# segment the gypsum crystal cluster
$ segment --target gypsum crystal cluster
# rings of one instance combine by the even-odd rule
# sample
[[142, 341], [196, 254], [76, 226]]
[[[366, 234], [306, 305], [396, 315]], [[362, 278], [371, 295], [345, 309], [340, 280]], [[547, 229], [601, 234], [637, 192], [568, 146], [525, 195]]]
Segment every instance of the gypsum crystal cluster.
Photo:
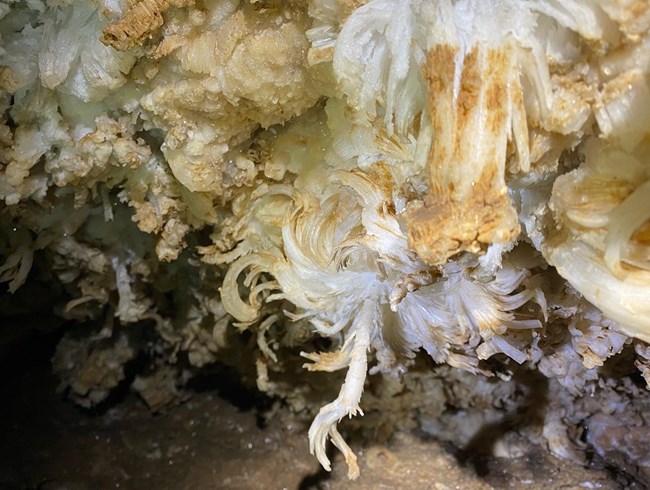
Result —
[[[650, 5], [644, 0], [297, 0], [293, 1], [181, 0], [1, 0], [0, 5], [0, 229], [1, 279], [12, 293], [30, 286], [32, 264], [40, 263], [40, 277], [61, 287], [60, 317], [94, 327], [64, 335], [54, 359], [55, 369], [76, 400], [87, 406], [101, 402], [124, 377], [124, 365], [146, 351], [154, 367], [133, 385], [154, 408], [175, 397], [178, 356], [197, 368], [218, 360], [256, 366], [258, 387], [277, 395], [295, 398], [305, 380], [284, 384], [274, 381], [303, 347], [308, 371], [347, 371], [337, 398], [320, 409], [309, 431], [310, 449], [327, 470], [331, 466], [325, 451], [328, 438], [345, 455], [351, 479], [358, 475], [356, 457], [336, 427], [344, 417], [358, 414], [368, 372], [403, 377], [421, 349], [437, 363], [474, 374], [506, 376], [520, 365], [553, 379], [572, 397], [605, 386], [600, 370], [607, 359], [623, 351], [650, 382], [650, 121]], [[545, 420], [544, 435], [552, 447], [560, 414]], [[321, 336], [331, 340], [328, 352], [313, 351]], [[237, 339], [252, 332], [253, 345]], [[170, 388], [162, 395], [152, 387], [161, 384]], [[154, 339], [139, 332], [154, 329]]]

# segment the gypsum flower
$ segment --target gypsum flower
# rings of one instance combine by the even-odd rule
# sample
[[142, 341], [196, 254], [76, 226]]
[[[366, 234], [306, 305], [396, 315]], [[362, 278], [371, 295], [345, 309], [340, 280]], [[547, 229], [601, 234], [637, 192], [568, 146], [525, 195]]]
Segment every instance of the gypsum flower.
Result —
[[[262, 303], [282, 299], [289, 301], [298, 308], [293, 318], [309, 318], [316, 332], [323, 336], [341, 338], [342, 345], [339, 351], [302, 355], [314, 362], [305, 366], [310, 370], [331, 371], [348, 368], [346, 380], [337, 399], [321, 409], [310, 430], [310, 447], [325, 469], [331, 468], [324, 450], [328, 436], [345, 455], [351, 479], [358, 475], [355, 455], [340, 436], [336, 425], [344, 416], [357, 414], [368, 365], [368, 349], [378, 350], [379, 365], [372, 371], [399, 372], [402, 363], [423, 347], [437, 362], [444, 362], [477, 372], [477, 357], [465, 344], [477, 345], [485, 340], [483, 358], [502, 352], [522, 363], [528, 356], [500, 336], [508, 329], [529, 329], [541, 326], [537, 320], [519, 320], [511, 312], [534, 297], [535, 292], [526, 290], [512, 294], [521, 284], [527, 273], [506, 266], [493, 282], [485, 284], [474, 281], [461, 269], [450, 271], [445, 279], [436, 281], [426, 265], [419, 261], [408, 248], [406, 237], [400, 229], [390, 201], [392, 183], [386, 176], [386, 167], [380, 167], [368, 175], [358, 171], [334, 173], [321, 201], [294, 191], [295, 208], [282, 226], [282, 247], [254, 253], [238, 258], [230, 267], [221, 290], [224, 307], [245, 326], [256, 322]], [[248, 303], [240, 298], [238, 277], [247, 270], [243, 284], [250, 291]], [[273, 280], [259, 283], [264, 273], [272, 274]], [[279, 288], [277, 293], [264, 292]]]
[[[498, 33], [499, 13], [495, 12], [497, 21], [486, 21], [479, 27], [477, 17], [470, 17], [470, 26], [467, 31], [453, 23], [449, 27], [435, 25], [432, 32], [433, 41], [427, 53], [425, 72], [428, 96], [427, 113], [433, 130], [432, 142], [428, 158], [428, 179], [430, 193], [420, 205], [412, 206], [407, 216], [410, 243], [422, 259], [431, 264], [444, 264], [449, 257], [464, 251], [477, 253], [491, 243], [507, 243], [515, 239], [520, 231], [516, 213], [510, 201], [505, 182], [506, 151], [509, 140], [514, 139], [524, 162], [527, 158], [528, 143], [519, 64], [517, 58], [517, 44], [505, 34]], [[471, 3], [470, 16], [485, 14], [491, 9]], [[447, 5], [441, 13], [450, 14], [458, 24], [459, 11]]]
[[647, 195], [650, 188], [650, 169], [647, 154], [648, 143], [642, 140], [633, 152], [626, 151], [617, 144], [591, 141], [584, 150], [585, 162], [577, 169], [556, 179], [550, 203], [560, 228], [549, 233], [542, 249], [547, 260], [582, 294], [618, 324], [616, 328], [625, 333], [646, 341], [650, 340], [650, 310], [647, 299], [650, 294], [650, 254], [646, 237], [650, 212], [647, 205]]

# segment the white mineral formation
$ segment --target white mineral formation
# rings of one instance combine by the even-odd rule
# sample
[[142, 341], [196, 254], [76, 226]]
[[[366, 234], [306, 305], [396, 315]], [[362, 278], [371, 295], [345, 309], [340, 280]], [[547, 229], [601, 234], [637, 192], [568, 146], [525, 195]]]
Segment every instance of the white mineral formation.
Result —
[[[67, 338], [55, 358], [55, 367], [80, 401], [97, 404], [124, 376], [122, 367], [138, 352], [136, 325], [153, 323], [158, 339], [148, 352], [167, 366], [183, 351], [193, 367], [224, 359], [233, 330], [254, 332], [258, 387], [283, 397], [292, 391], [277, 384], [293, 345], [306, 351], [316, 337], [330, 338], [331, 351], [302, 353], [309, 371], [348, 370], [337, 398], [320, 409], [309, 431], [310, 449], [328, 471], [327, 439], [345, 455], [351, 479], [359, 475], [355, 454], [336, 428], [344, 417], [362, 414], [362, 395], [367, 372], [401, 376], [421, 349], [437, 362], [476, 374], [495, 375], [492, 361], [538, 369], [577, 395], [609, 357], [634, 343], [642, 373], [650, 372], [644, 343], [650, 340], [650, 3], [643, 0], [204, 0], [69, 0], [0, 0], [0, 255], [4, 256], [0, 277], [13, 293], [30, 278], [30, 268], [38, 257], [67, 293], [66, 318], [97, 324], [84, 345]], [[550, 417], [544, 435], [552, 442], [557, 419]], [[170, 368], [162, 367], [168, 385]]]

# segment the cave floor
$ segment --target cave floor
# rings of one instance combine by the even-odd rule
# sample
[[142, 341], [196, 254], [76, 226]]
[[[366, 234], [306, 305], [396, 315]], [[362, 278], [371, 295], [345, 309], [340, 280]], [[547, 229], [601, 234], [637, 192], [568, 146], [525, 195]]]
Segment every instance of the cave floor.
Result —
[[232, 403], [233, 388], [224, 399], [217, 389], [203, 389], [192, 393], [188, 400], [159, 414], [152, 414], [136, 396], [128, 393], [101, 412], [92, 414], [76, 407], [55, 391], [56, 381], [44, 367], [25, 371], [6, 380], [0, 412], [0, 489], [69, 490], [102, 489], [335, 489], [487, 489], [491, 488], [566, 489], [586, 489], [644, 488], [637, 484], [620, 480], [602, 465], [585, 468], [554, 458], [535, 445], [522, 457], [514, 459], [490, 458], [461, 463], [450, 447], [416, 432], [399, 432], [382, 444], [352, 438], [351, 445], [358, 451], [361, 476], [356, 482], [347, 481], [345, 464], [340, 455], [333, 453], [333, 472], [324, 472], [309, 453], [307, 439], [308, 421], [299, 418], [278, 404], [262, 413], [254, 403]]

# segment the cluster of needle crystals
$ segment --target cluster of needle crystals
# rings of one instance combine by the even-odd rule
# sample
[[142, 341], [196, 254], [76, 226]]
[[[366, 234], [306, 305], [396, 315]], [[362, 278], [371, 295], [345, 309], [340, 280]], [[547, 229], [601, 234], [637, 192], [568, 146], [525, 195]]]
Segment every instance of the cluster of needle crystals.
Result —
[[[183, 379], [217, 361], [254, 374], [258, 387], [300, 409], [317, 411], [308, 435], [311, 451], [329, 471], [328, 440], [343, 453], [352, 479], [359, 475], [357, 456], [338, 430], [344, 418], [363, 414], [363, 390], [376, 375], [400, 385], [405, 411], [419, 404], [413, 370], [426, 355], [464, 392], [467, 400], [486, 395], [486, 379], [510, 379], [517, 373], [536, 373], [558, 388], [548, 395], [541, 437], [555, 454], [580, 460], [581, 444], [597, 445], [607, 415], [640, 419], [644, 387], [629, 379], [650, 379], [650, 113], [650, 4], [643, 0], [67, 0], [0, 0], [0, 280], [11, 294], [0, 305], [4, 315], [45, 283], [56, 293], [55, 312], [70, 325], [52, 360], [64, 390], [85, 407], [100, 403], [125, 377], [124, 365], [143, 355], [150, 360], [131, 385], [154, 410], [181, 396]], [[320, 408], [309, 395], [309, 371], [345, 371], [335, 399]], [[590, 417], [595, 421], [586, 443], [566, 428]], [[581, 397], [586, 393], [605, 401], [606, 413]], [[370, 407], [381, 406], [382, 395], [368, 393]]]

